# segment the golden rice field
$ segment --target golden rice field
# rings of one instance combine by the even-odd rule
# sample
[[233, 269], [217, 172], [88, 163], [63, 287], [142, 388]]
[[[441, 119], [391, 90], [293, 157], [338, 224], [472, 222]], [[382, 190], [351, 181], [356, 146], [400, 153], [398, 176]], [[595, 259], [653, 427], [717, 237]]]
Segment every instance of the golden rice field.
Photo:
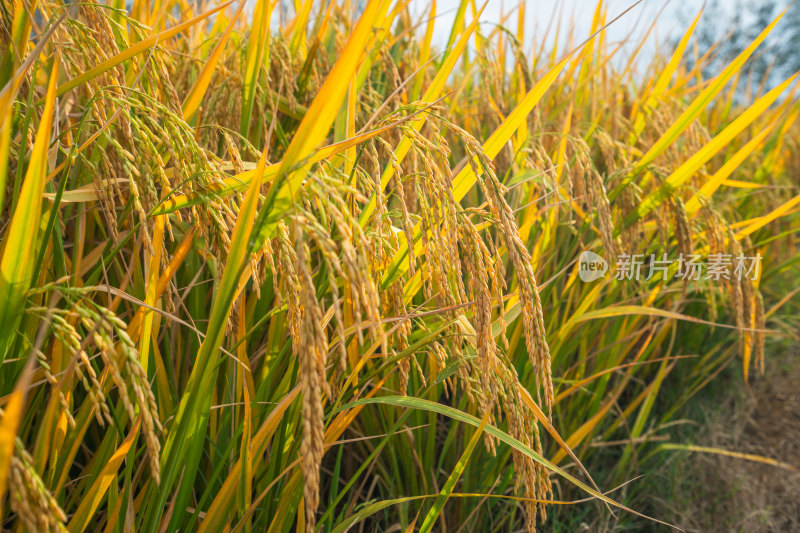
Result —
[[[104, 532], [576, 531], [580, 522], [630, 523], [648, 530], [667, 530], [668, 517], [644, 513], [639, 479], [672, 454], [737, 452], [704, 448], [670, 437], [685, 405], [725, 370], [736, 366], [740, 382], [757, 380], [772, 352], [797, 338], [800, 211], [800, 138], [796, 75], [770, 86], [743, 75], [743, 66], [778, 22], [777, 18], [737, 57], [709, 78], [702, 72], [714, 50], [701, 54], [691, 40], [700, 16], [652, 58], [606, 38], [605, 25], [627, 23], [598, 2], [590, 34], [562, 33], [534, 41], [524, 25], [524, 3], [498, 24], [478, 23], [483, 3], [462, 0], [449, 27], [437, 23], [435, 0], [421, 17], [405, 0], [250, 2], [8, 0], [0, 12], [0, 531]], [[585, 251], [607, 260], [595, 280], [583, 281], [590, 269]], [[744, 258], [759, 258], [755, 269], [741, 270]]]

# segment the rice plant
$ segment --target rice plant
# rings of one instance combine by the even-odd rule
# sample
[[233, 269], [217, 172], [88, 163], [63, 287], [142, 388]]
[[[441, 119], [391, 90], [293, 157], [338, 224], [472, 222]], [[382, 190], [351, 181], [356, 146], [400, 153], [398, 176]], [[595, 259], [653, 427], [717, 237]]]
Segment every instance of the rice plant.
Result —
[[[659, 454], [681, 452], [662, 444], [680, 407], [731, 363], [741, 365], [743, 381], [762, 370], [771, 345], [797, 332], [797, 283], [800, 210], [796, 74], [771, 89], [739, 73], [781, 17], [713, 78], [703, 78], [714, 51], [686, 62], [697, 18], [667, 55], [646, 58], [606, 40], [605, 26], [626, 20], [598, 2], [589, 35], [556, 35], [532, 42], [525, 32], [523, 4], [499, 25], [478, 23], [485, 5], [461, 1], [451, 28], [438, 25], [435, 0], [421, 17], [402, 1], [190, 2], [60, 2], [15, 0], [0, 5], [0, 419], [0, 528], [12, 531], [326, 531], [503, 531], [557, 526], [571, 515], [638, 516], [634, 478]], [[756, 273], [687, 279], [690, 263], [759, 256]], [[579, 258], [587, 250], [609, 260], [608, 276], [584, 283]], [[621, 256], [646, 273], [656, 258], [677, 258], [655, 276], [613, 276]], [[747, 101], [735, 96], [747, 84]]]

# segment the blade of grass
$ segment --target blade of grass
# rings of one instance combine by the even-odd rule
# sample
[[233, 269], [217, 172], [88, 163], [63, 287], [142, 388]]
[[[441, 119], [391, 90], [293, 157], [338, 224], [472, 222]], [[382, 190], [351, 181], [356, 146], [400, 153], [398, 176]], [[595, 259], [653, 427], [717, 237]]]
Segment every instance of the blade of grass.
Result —
[[718, 448], [698, 446], [689, 444], [671, 443], [664, 443], [659, 446], [659, 450], [679, 450], [693, 452], [714, 454], [756, 462], [773, 466], [796, 473], [800, 472], [800, 468], [794, 465], [756, 454], [751, 454], [732, 451]]
[[251, 28], [251, 37], [248, 41], [247, 46], [246, 66], [244, 73], [242, 104], [240, 120], [240, 132], [245, 138], [249, 137], [252, 120], [252, 113], [259, 73], [269, 56], [269, 27], [272, 11], [277, 4], [271, 0], [257, 0], [255, 8]]
[[30, 287], [36, 253], [37, 238], [42, 209], [42, 196], [47, 168], [47, 154], [49, 147], [54, 113], [56, 86], [59, 69], [59, 58], [57, 54], [53, 59], [53, 64], [41, 121], [38, 128], [19, 198], [3, 240], [0, 261], [0, 322], [5, 325], [0, 331], [0, 364], [2, 364], [22, 318], [22, 310], [26, 293]]
[[[177, 414], [163, 450], [161, 467], [162, 479], [148, 513], [143, 530], [155, 533], [168, 496], [180, 473], [182, 477], [176, 498], [177, 509], [184, 509], [189, 497], [202, 452], [211, 401], [210, 391], [218, 368], [217, 364], [228, 318], [239, 278], [249, 257], [249, 246], [266, 160], [267, 147], [265, 147], [244, 201], [240, 208], [234, 229], [227, 261], [211, 311], [206, 335], [201, 345], [184, 394], [181, 399]], [[171, 517], [169, 530], [173, 531], [183, 518], [178, 514]]]
[[420, 528], [420, 533], [429, 533], [432, 529], [437, 519], [444, 507], [450, 495], [453, 491], [459, 479], [463, 473], [475, 447], [482, 436], [488, 420], [489, 412], [483, 416], [477, 429], [473, 434], [465, 449], [426, 516]]
[[23, 416], [23, 409], [27, 390], [30, 384], [33, 370], [32, 359], [29, 359], [5, 405], [0, 422], [0, 517], [4, 516], [3, 507], [4, 497], [6, 492], [10, 469], [11, 459], [14, 452], [15, 442]]
[[303, 172], [293, 167], [312, 154], [327, 134], [337, 115], [349, 87], [349, 83], [357, 69], [360, 61], [368, 48], [368, 41], [373, 31], [373, 24], [388, 8], [388, 0], [370, 0], [339, 58], [320, 89], [285, 153], [277, 171], [275, 179], [256, 223], [262, 239], [269, 235], [278, 218], [290, 209], [304, 176]]
[[766, 38], [784, 15], [785, 9], [756, 37], [750, 45], [746, 48], [716, 77], [711, 82], [680, 115], [659, 139], [635, 165], [633, 173], [640, 171], [650, 164], [673, 143], [711, 102], [714, 97], [721, 91], [732, 77], [738, 73], [746, 61]]
[[671, 174], [656, 191], [652, 192], [640, 202], [636, 210], [625, 218], [624, 227], [629, 227], [649, 213], [668, 198], [675, 191], [693, 175], [721, 149], [726, 146], [739, 134], [771, 106], [778, 98], [797, 78], [797, 73], [760, 98], [729, 125]]
[[61, 96], [73, 89], [82, 85], [88, 81], [109, 70], [129, 59], [163, 42], [219, 12], [231, 4], [234, 0], [231, 0], [223, 4], [169, 29], [135, 43], [119, 53], [96, 66], [77, 76], [71, 80], [59, 86], [56, 92], [56, 96]]
[[194, 83], [187, 94], [182, 105], [182, 111], [184, 120], [189, 121], [195, 114], [198, 109], [215, 73], [216, 68], [223, 51], [237, 20], [247, 2], [241, 1], [239, 7], [235, 12], [228, 27], [222, 35], [200, 71]]
[[773, 120], [768, 126], [751, 139], [722, 165], [701, 187], [685, 204], [685, 208], [688, 215], [692, 215], [696, 213], [702, 205], [699, 198], [710, 199], [713, 194], [742, 163], [747, 157], [763, 144], [766, 137], [778, 122], [777, 120]]
[[100, 474], [95, 480], [87, 493], [88, 497], [83, 499], [68, 525], [69, 533], [81, 533], [86, 530], [94, 515], [110, 486], [117, 476], [118, 471], [136, 439], [141, 425], [141, 418], [138, 418], [128, 435], [103, 468]]
[[[604, 502], [638, 516], [666, 526], [672, 527], [668, 523], [649, 517], [631, 509], [601, 493], [596, 491], [534, 451], [498, 428], [487, 424], [484, 430], [494, 437], [560, 476], [583, 491]], [[448, 406], [415, 397], [393, 396], [386, 396], [374, 398], [366, 398], [352, 402], [339, 408], [341, 410], [365, 404], [373, 404], [388, 405], [435, 412], [455, 420], [478, 427], [482, 424], [478, 418]]]

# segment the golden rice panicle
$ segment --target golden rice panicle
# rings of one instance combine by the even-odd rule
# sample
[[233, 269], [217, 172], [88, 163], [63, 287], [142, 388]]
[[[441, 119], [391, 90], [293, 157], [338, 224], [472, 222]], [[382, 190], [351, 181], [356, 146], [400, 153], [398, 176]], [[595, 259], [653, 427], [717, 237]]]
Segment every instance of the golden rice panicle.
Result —
[[[489, 287], [489, 280], [494, 276], [493, 272], [496, 268], [492, 261], [492, 254], [481, 238], [472, 222], [462, 213], [460, 217], [460, 242], [474, 302], [474, 340], [477, 354], [471, 374], [476, 377], [474, 390], [480, 412], [489, 413], [489, 422], [494, 421], [494, 410], [496, 405], [508, 425], [508, 434], [539, 453], [543, 453], [538, 427], [529, 409], [520, 398], [520, 383], [511, 361], [506, 361], [495, 342], [492, 330], [492, 292]], [[514, 450], [512, 453], [518, 487], [530, 501], [526, 503], [527, 528], [534, 532], [538, 517], [545, 518], [544, 506], [532, 501], [545, 499], [551, 490], [547, 471], [527, 456]], [[484, 440], [488, 450], [495, 454], [494, 440], [486, 435]]]
[[[422, 177], [415, 181], [417, 188], [416, 199], [419, 205], [420, 222], [422, 229], [422, 247], [428, 268], [423, 269], [424, 292], [428, 298], [436, 297], [437, 303], [443, 307], [450, 307], [464, 301], [463, 278], [461, 274], [461, 264], [457, 249], [457, 240], [456, 207], [452, 195], [452, 174], [447, 158], [449, 148], [434, 123], [429, 121], [426, 128], [431, 131], [432, 141], [413, 129], [408, 129], [408, 134], [412, 144], [412, 151], [417, 155], [422, 167]], [[450, 342], [451, 348], [456, 349], [455, 342]]]
[[[472, 223], [462, 213], [460, 226], [461, 234], [461, 245], [474, 303], [472, 307], [474, 311], [473, 326], [475, 331], [474, 340], [476, 352], [475, 372], [477, 387], [478, 406], [482, 416], [489, 414], [489, 424], [493, 419], [493, 413], [499, 391], [496, 379], [498, 362], [495, 356], [496, 347], [491, 324], [492, 313], [491, 292], [489, 286], [489, 266], [486, 261], [489, 256], [488, 251]], [[485, 441], [488, 449], [494, 454], [494, 441], [485, 433]]]
[[380, 158], [375, 140], [370, 140], [367, 144], [363, 154], [372, 167], [370, 174], [373, 178], [372, 189], [375, 196], [375, 211], [373, 215], [375, 222], [374, 226], [376, 233], [376, 242], [377, 246], [374, 247], [372, 261], [378, 271], [382, 270], [388, 263], [390, 259], [383, 244], [386, 240], [390, 225], [387, 214], [388, 210], [383, 188], [381, 185], [381, 169]]
[[[738, 277], [731, 274], [731, 284], [738, 284], [742, 298], [742, 312], [745, 331], [741, 334], [742, 348], [745, 349], [744, 343], [750, 342], [748, 348], [753, 355], [753, 364], [760, 372], [764, 373], [764, 362], [766, 331], [766, 322], [763, 297], [756, 282], [741, 272]], [[744, 250], [752, 250], [753, 246], [748, 236], [744, 240], [745, 247], [737, 240], [734, 231], [728, 226], [727, 233], [730, 253], [735, 266], [738, 258], [742, 257], [746, 262], [748, 254]]]
[[631, 165], [629, 152], [630, 148], [623, 143], [614, 139], [606, 130], [600, 129], [594, 134], [596, 139], [602, 156], [605, 169], [605, 173], [609, 176], [621, 175], [630, 170]]
[[[732, 271], [728, 279], [722, 278], [719, 287], [712, 287], [712, 292], [717, 289], [726, 300], [735, 321], [739, 337], [739, 343], [742, 350], [749, 337], [749, 331], [752, 321], [752, 307], [753, 289], [752, 285], [748, 285], [748, 280], [738, 280]], [[708, 243], [709, 255], [729, 255], [733, 261], [743, 251], [731, 229], [724, 221], [721, 215], [710, 206], [706, 206], [699, 212], [704, 223], [706, 239]]]
[[[316, 243], [329, 278], [334, 279], [345, 276], [338, 253], [337, 244], [330, 235], [330, 228], [325, 228], [319, 221], [314, 218], [314, 214], [310, 209], [306, 209], [301, 216], [295, 220], [303, 222], [303, 230], [309, 237], [313, 238]], [[346, 363], [346, 348], [344, 330], [344, 321], [342, 309], [342, 301], [337, 283], [331, 283], [332, 300], [331, 304], [334, 317], [334, 325], [339, 341], [339, 370], [344, 371]], [[329, 204], [323, 208], [331, 218], [335, 217], [336, 210], [333, 205]], [[327, 202], [321, 196], [318, 202]]]
[[548, 417], [552, 417], [552, 406], [554, 402], [550, 352], [546, 337], [542, 306], [529, 252], [520, 238], [513, 211], [505, 199], [506, 190], [496, 177], [493, 164], [484, 153], [480, 144], [475, 138], [460, 128], [454, 127], [466, 148], [468, 161], [471, 165], [489, 205], [490, 211], [498, 226], [497, 230], [504, 240], [519, 283], [519, 296], [521, 307], [526, 345], [535, 376], [537, 397], [542, 404], [541, 391], [545, 391], [543, 405], [547, 406]]
[[395, 109], [403, 106], [402, 93], [401, 89], [403, 84], [403, 78], [399, 73], [397, 64], [391, 54], [391, 47], [384, 45], [379, 52], [381, 65], [387, 78], [387, 85], [384, 89], [385, 94], [391, 95], [389, 98], [384, 97], [382, 105], [384, 105], [389, 109]]
[[[388, 353], [387, 339], [381, 323], [381, 301], [378, 287], [375, 280], [383, 269], [380, 265], [374, 270], [376, 264], [364, 251], [383, 247], [382, 243], [371, 246], [359, 223], [352, 215], [344, 196], [356, 192], [350, 189], [344, 190], [334, 183], [344, 176], [338, 176], [331, 179], [321, 169], [313, 177], [308, 190], [313, 192], [313, 200], [308, 202], [319, 212], [307, 211], [304, 218], [305, 227], [314, 238], [332, 277], [339, 276], [347, 280], [353, 305], [356, 309], [357, 324], [364, 313], [367, 318], [369, 331], [373, 339], [379, 343], [384, 353]], [[344, 329], [341, 311], [342, 302], [337, 288], [332, 290], [334, 297], [334, 307], [340, 339], [340, 363], [345, 361], [344, 340]], [[394, 239], [394, 232], [390, 230], [387, 233], [390, 238]], [[388, 216], [386, 219], [387, 231], [390, 227]], [[318, 221], [327, 220], [325, 226]], [[362, 330], [359, 323], [358, 331]], [[360, 345], [363, 340], [359, 338]]]
[[[56, 30], [55, 35], [63, 44], [62, 64], [72, 78], [86, 71], [89, 65], [101, 64], [107, 58], [107, 52], [112, 54], [117, 50], [116, 43], [107, 42], [108, 36], [105, 19], [98, 11], [96, 5], [87, 4], [80, 7], [79, 18], [69, 18]], [[124, 202], [122, 169], [123, 161], [116, 149], [100, 151], [97, 163], [102, 168], [102, 172], [96, 171], [92, 173], [97, 191], [101, 214], [104, 218], [108, 229], [114, 240], [118, 238], [119, 224], [116, 213], [117, 202]], [[120, 95], [119, 87], [124, 86], [124, 74], [118, 67], [88, 81], [81, 90], [89, 98], [97, 96], [95, 103], [89, 111], [95, 120], [101, 127], [108, 124], [114, 114], [110, 94]], [[120, 138], [127, 146], [129, 140], [127, 122], [121, 119], [118, 125]], [[96, 166], [79, 153], [82, 162], [91, 168]], [[109, 140], [110, 136], [107, 131], [102, 137]], [[106, 45], [113, 48], [102, 48], [101, 42]], [[101, 177], [105, 177], [105, 184], [100, 182]]]
[[[151, 232], [152, 223], [146, 213], [155, 206], [158, 200], [150, 166], [146, 162], [150, 160], [140, 154], [141, 137], [129, 109], [117, 106], [115, 100], [127, 98], [123, 87], [126, 87], [125, 72], [120, 64], [108, 72], [89, 81], [87, 89], [92, 96], [97, 96], [97, 105], [92, 107], [100, 126], [110, 125], [104, 135], [107, 145], [105, 150], [98, 150], [103, 166], [110, 171], [107, 175], [95, 173], [95, 187], [109, 204], [105, 214], [109, 226], [118, 225], [119, 214], [115, 210], [116, 200], [111, 196], [116, 194], [121, 205], [125, 204], [128, 198], [132, 200], [137, 216], [142, 223], [144, 242], [147, 248], [152, 251]], [[79, 20], [84, 21], [90, 33], [85, 40], [86, 48], [85, 57], [89, 65], [98, 64], [119, 52], [110, 24], [103, 9], [91, 2], [81, 6]], [[110, 177], [113, 190], [105, 191], [107, 184], [103, 182], [106, 176]], [[123, 194], [121, 183], [126, 183], [132, 195], [128, 196]], [[152, 63], [159, 63], [159, 54], [153, 54]], [[112, 227], [112, 236], [119, 238]]]
[[16, 5], [13, 3], [8, 3], [8, 6], [4, 5], [2, 10], [0, 8], [0, 43], [4, 47], [11, 44], [12, 35], [11, 34], [11, 30], [12, 22], [14, 19]]
[[324, 450], [324, 425], [323, 394], [330, 394], [325, 374], [327, 339], [322, 323], [323, 314], [316, 297], [314, 283], [307, 263], [309, 252], [306, 243], [298, 243], [297, 255], [300, 286], [299, 295], [302, 308], [300, 343], [295, 346], [295, 354], [299, 361], [299, 375], [303, 397], [302, 410], [302, 439], [300, 452], [305, 483], [304, 496], [306, 523], [307, 530], [313, 531], [316, 522], [315, 515], [319, 502], [320, 469]]
[[[618, 200], [619, 210], [624, 217], [635, 211], [641, 203], [643, 195], [642, 189], [636, 183], [629, 183], [622, 190]], [[619, 243], [625, 243], [625, 247], [621, 245], [621, 251], [628, 253], [636, 253], [635, 250], [639, 250], [646, 236], [645, 229], [644, 220], [638, 219], [632, 226], [622, 233], [623, 236]]]
[[[384, 296], [385, 316], [392, 316], [403, 317], [407, 315], [407, 310], [404, 301], [404, 293], [402, 279], [391, 285], [385, 292]], [[401, 319], [392, 329], [389, 340], [395, 356], [398, 350], [402, 352], [409, 347], [408, 339], [412, 332], [412, 325], [410, 320], [406, 319]], [[407, 392], [408, 381], [411, 362], [409, 359], [417, 360], [413, 354], [409, 357], [403, 358], [398, 362], [400, 374], [400, 391], [404, 396]], [[420, 376], [424, 381], [424, 374], [420, 372]]]
[[[478, 402], [482, 409], [491, 409], [495, 397], [501, 398], [501, 409], [508, 426], [509, 434], [540, 453], [542, 449], [538, 431], [538, 426], [520, 397], [518, 377], [512, 365], [501, 360], [491, 330], [491, 292], [488, 286], [492, 268], [489, 250], [468, 218], [462, 215], [460, 228], [462, 248], [467, 259], [466, 267], [475, 295], [475, 335], [478, 354], [476, 372], [479, 377]], [[529, 254], [520, 239], [513, 213], [504, 196], [506, 189], [496, 178], [492, 162], [485, 157], [478, 142], [463, 130], [457, 133], [467, 147], [468, 159], [472, 165], [490, 209], [491, 214], [506, 245], [518, 279], [526, 345], [535, 373], [538, 401], [542, 403], [541, 390], [544, 390], [544, 404], [547, 408], [548, 416], [552, 416], [553, 390], [550, 368], [550, 355], [544, 331], [543, 313]], [[532, 500], [544, 499], [551, 489], [547, 472], [539, 465], [523, 454], [513, 451], [512, 455], [519, 487], [524, 490], [525, 497], [531, 500], [525, 504], [528, 530], [534, 532], [538, 517], [544, 518], [544, 506]]]
[[99, 423], [103, 426], [103, 421], [113, 424], [109, 407], [96, 373], [82, 344], [80, 337], [71, 325], [65, 322], [66, 326], [64, 329], [70, 334], [65, 343], [70, 349], [74, 363], [73, 368], [76, 374], [81, 381], [91, 400], [95, 408], [95, 415]]
[[[48, 309], [41, 307], [30, 307], [29, 312], [38, 314], [45, 320], [49, 320], [51, 329], [54, 334], [54, 341], [48, 351], [52, 354], [62, 352], [65, 348], [69, 351], [74, 347], [77, 354], [80, 350], [80, 337], [70, 325], [66, 323], [58, 309]], [[56, 395], [60, 406], [71, 428], [75, 428], [75, 421], [68, 401], [64, 393], [66, 386], [69, 369], [61, 378], [65, 385], [53, 374], [48, 356], [41, 349], [35, 349], [35, 355], [47, 381]], [[105, 402], [100, 403], [95, 395], [94, 387], [79, 372], [79, 378], [87, 392], [93, 405], [96, 418], [100, 426], [104, 425], [106, 419], [110, 419], [110, 414], [104, 420], [103, 415], [108, 415], [108, 408]], [[93, 369], [89, 366], [93, 382], [96, 383], [96, 376]]]
[[[134, 405], [138, 406], [138, 415], [142, 420], [142, 427], [148, 454], [151, 474], [157, 485], [160, 481], [160, 465], [159, 461], [161, 448], [158, 433], [163, 430], [158, 417], [158, 408], [146, 373], [141, 365], [139, 352], [127, 333], [125, 323], [108, 309], [82, 299], [76, 302], [72, 309], [80, 315], [80, 320], [88, 333], [88, 338], [92, 341], [118, 390], [120, 399], [131, 422], [138, 417]], [[131, 395], [130, 388], [134, 389]], [[127, 376], [130, 382], [129, 388]]]
[[35, 468], [33, 459], [28, 453], [21, 441], [17, 438], [11, 461], [9, 477], [9, 485], [11, 508], [17, 515], [21, 523], [29, 532], [66, 532], [67, 516], [51, 493], [45, 485]]
[[[536, 530], [537, 519], [542, 521], [546, 520], [546, 511], [545, 504], [540, 500], [545, 500], [553, 492], [547, 471], [543, 466], [517, 450], [512, 450], [512, 457], [516, 475], [515, 484], [518, 490], [522, 489], [525, 498], [526, 524], [527, 530], [531, 532]], [[508, 433], [529, 448], [541, 454], [542, 448], [538, 426], [532, 418], [529, 410], [524, 404], [520, 396], [518, 378], [513, 368], [507, 365], [501, 366], [500, 379], [503, 383], [502, 392], [500, 396], [503, 410], [508, 427]]]
[[[347, 218], [337, 201], [339, 197], [335, 194], [326, 208], [326, 213], [330, 218], [329, 233], [337, 229], [340, 234], [340, 238], [336, 244], [331, 240], [332, 245], [324, 255], [329, 275], [332, 279], [337, 276], [355, 281], [355, 286], [360, 286], [366, 276], [358, 264], [359, 257], [353, 245], [354, 239], [350, 228], [357, 225]], [[332, 305], [334, 313], [334, 325], [338, 339], [339, 373], [345, 373], [347, 362], [347, 349], [343, 308], [345, 304], [337, 283], [332, 283], [330, 288], [332, 293]], [[326, 233], [319, 236], [326, 242], [330, 240], [329, 235]], [[349, 284], [353, 287], [353, 281]]]
[[297, 270], [298, 258], [291, 240], [288, 227], [282, 220], [277, 227], [277, 250], [278, 264], [277, 268], [281, 279], [280, 289], [277, 293], [280, 297], [282, 303], [287, 304], [287, 316], [290, 336], [294, 345], [300, 346], [300, 324], [301, 318], [300, 291], [300, 280]]
[[672, 211], [675, 235], [677, 243], [678, 252], [684, 255], [685, 257], [692, 253], [693, 247], [691, 225], [683, 201], [678, 197], [674, 197], [670, 203], [670, 207]]
[[[290, 109], [296, 109], [299, 103], [296, 97], [298, 90], [297, 81], [299, 69], [296, 64], [299, 59], [294, 56], [289, 49], [287, 38], [279, 32], [275, 35], [270, 36], [270, 65], [269, 80], [278, 87], [278, 94], [282, 97], [287, 98]], [[316, 74], [321, 76], [327, 74], [327, 70], [326, 72]]]
[[610, 204], [602, 178], [596, 170], [590, 168], [586, 175], [588, 186], [589, 196], [598, 220], [598, 224], [604, 248], [611, 257], [616, 257], [618, 254], [618, 245], [614, 236], [614, 226], [612, 221], [612, 217]]
[[[395, 152], [388, 145], [387, 149], [394, 172], [392, 180], [393, 192], [399, 201], [402, 215], [402, 227], [407, 242], [413, 242], [413, 225], [410, 214], [411, 210], [406, 199], [406, 187], [403, 182], [403, 170], [397, 159]], [[408, 246], [408, 256], [409, 272], [412, 277], [416, 272], [416, 260], [413, 246]]]
[[[75, 428], [75, 421], [68, 402], [64, 394], [63, 389], [59, 386], [59, 382], [53, 374], [52, 370], [45, 353], [40, 350], [35, 350], [37, 360], [44, 373], [45, 379], [50, 385], [52, 390], [56, 392], [58, 401], [63, 413], [66, 417], [68, 423], [71, 428]], [[101, 414], [104, 412], [100, 409], [95, 409], [95, 413], [98, 423], [102, 426], [105, 422]], [[90, 401], [92, 401], [93, 405], [97, 406], [98, 402], [91, 389], [87, 389], [89, 390]]]
[[498, 314], [497, 319], [500, 329], [500, 337], [503, 349], [508, 351], [510, 346], [508, 336], [508, 326], [506, 318], [505, 299], [505, 293], [507, 289], [507, 285], [505, 277], [505, 266], [502, 259], [503, 259], [499, 252], [495, 250], [492, 255], [493, 257], [494, 267], [491, 271], [492, 282], [492, 286]]

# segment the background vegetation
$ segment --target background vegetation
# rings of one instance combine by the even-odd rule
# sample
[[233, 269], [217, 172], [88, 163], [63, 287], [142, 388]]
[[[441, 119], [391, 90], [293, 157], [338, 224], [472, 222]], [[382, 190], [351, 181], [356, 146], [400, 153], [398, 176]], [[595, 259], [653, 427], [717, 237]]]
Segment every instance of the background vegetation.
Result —
[[[478, 24], [483, 5], [463, 0], [452, 28], [437, 27], [435, 2], [420, 20], [403, 0], [296, 2], [285, 11], [269, 0], [243, 4], [171, 1], [54, 3], [16, 0], [0, 7], [0, 408], [0, 524], [11, 531], [234, 531], [453, 530], [571, 529], [582, 520], [596, 528], [632, 518], [648, 495], [634, 479], [688, 444], [671, 438], [681, 407], [733, 363], [745, 381], [763, 369], [768, 353], [797, 332], [798, 146], [796, 76], [792, 72], [769, 89], [742, 68], [781, 19], [777, 14], [747, 45], [708, 74], [716, 56], [691, 45], [699, 14], [668, 55], [639, 60], [637, 51], [617, 62], [621, 43], [607, 42], [601, 29], [618, 15], [597, 4], [591, 35], [549, 35], [530, 48], [522, 4], [500, 25]], [[758, 279], [684, 281], [673, 268], [666, 279], [580, 281], [576, 260], [585, 249], [614, 261], [621, 253], [667, 256], [725, 254], [763, 257]]]

